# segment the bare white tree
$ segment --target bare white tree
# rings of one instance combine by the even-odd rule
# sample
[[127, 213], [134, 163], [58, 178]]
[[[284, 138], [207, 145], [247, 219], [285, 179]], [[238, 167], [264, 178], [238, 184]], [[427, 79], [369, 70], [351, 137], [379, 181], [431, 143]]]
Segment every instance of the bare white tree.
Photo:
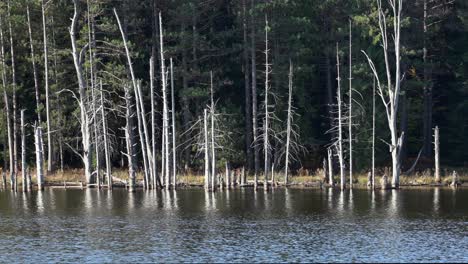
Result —
[[[49, 80], [48, 73], [49, 75], [48, 68], [48, 51], [47, 42], [46, 19], [46, 0], [42, 0], [41, 8], [42, 10], [42, 17], [43, 39], [44, 61], [44, 81], [45, 87], [46, 111], [47, 133], [47, 151], [48, 155], [47, 166], [47, 170], [48, 172], [52, 171], [52, 163], [53, 155], [52, 151], [51, 122], [50, 113], [49, 90], [49, 85], [48, 78]], [[74, 0], [75, 8], [77, 4]]]
[[78, 102], [80, 110], [80, 120], [82, 139], [82, 148], [83, 148], [81, 157], [84, 164], [85, 175], [86, 183], [89, 184], [91, 183], [91, 144], [90, 121], [90, 117], [87, 111], [88, 103], [86, 92], [87, 85], [84, 78], [83, 69], [83, 54], [87, 46], [87, 45], [82, 48], [81, 51], [78, 51], [76, 36], [77, 25], [79, 17], [79, 0], [73, 0], [74, 6], [74, 12], [70, 29], [70, 34], [72, 49], [72, 54], [75, 68], [77, 75], [79, 90], [79, 98], [76, 98]]
[[171, 83], [171, 105], [172, 111], [171, 109], [172, 115], [172, 167], [172, 180], [174, 189], [176, 189], [177, 183], [176, 177], [177, 173], [176, 158], [176, 135], [175, 114], [175, 104], [174, 83], [174, 78], [173, 65], [173, 61], [171, 57], [170, 59], [170, 63]]
[[[377, 0], [379, 25], [381, 40], [381, 44], [384, 56], [387, 84], [385, 85], [381, 82], [377, 69], [372, 59], [363, 51], [361, 52], [366, 56], [369, 65], [375, 77], [377, 84], [377, 91], [382, 100], [386, 113], [387, 121], [390, 133], [391, 141], [388, 145], [392, 158], [392, 187], [399, 188], [400, 162], [401, 147], [403, 142], [404, 132], [399, 137], [397, 129], [397, 119], [401, 82], [403, 78], [401, 71], [401, 56], [400, 52], [401, 46], [401, 24], [402, 18], [403, 0], [388, 0], [390, 6], [392, 11], [393, 33], [391, 37], [393, 43], [395, 56], [394, 60], [390, 60], [389, 40], [387, 28], [387, 22], [386, 13], [382, 5], [382, 0]], [[391, 72], [393, 67], [395, 71], [394, 75]]]
[[102, 80], [100, 80], [100, 107], [102, 122], [102, 129], [104, 145], [104, 151], [106, 167], [106, 172], [108, 189], [112, 189], [113, 183], [112, 178], [110, 154], [109, 143], [108, 136], [107, 121], [105, 110], [104, 97], [102, 82]]
[[22, 169], [22, 191], [25, 192], [27, 191], [27, 177], [26, 173], [27, 169], [26, 154], [26, 139], [25, 130], [24, 115], [24, 111], [26, 110], [21, 110], [21, 149]]
[[42, 132], [42, 128], [38, 125], [35, 129], [35, 138], [36, 158], [36, 177], [39, 191], [44, 189], [43, 183], [44, 184], [43, 162], [43, 151]]
[[440, 151], [439, 146], [439, 128], [437, 125], [434, 130], [434, 145], [435, 163], [435, 182], [439, 183], [441, 180], [440, 170], [440, 166], [439, 151]]
[[3, 28], [2, 17], [0, 17], [0, 38], [1, 52], [2, 78], [3, 94], [6, 119], [7, 129], [8, 142], [10, 179], [11, 186], [13, 189], [15, 171], [14, 160], [13, 145], [13, 141], [14, 141], [12, 128], [11, 115], [10, 104], [7, 91], [7, 82], [6, 69], [4, 41]]

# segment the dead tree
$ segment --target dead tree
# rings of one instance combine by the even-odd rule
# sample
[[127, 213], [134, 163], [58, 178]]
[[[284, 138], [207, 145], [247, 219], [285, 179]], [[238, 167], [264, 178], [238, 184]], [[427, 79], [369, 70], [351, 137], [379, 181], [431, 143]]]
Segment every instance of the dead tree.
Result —
[[203, 118], [204, 126], [204, 143], [205, 163], [205, 190], [209, 190], [210, 184], [210, 172], [209, 168], [210, 164], [209, 159], [209, 150], [208, 131], [208, 119], [207, 110], [205, 107], [204, 112], [204, 120]]
[[[42, 0], [41, 8], [42, 10], [42, 24], [43, 28], [44, 62], [44, 83], [45, 87], [46, 111], [47, 133], [47, 148], [48, 157], [47, 170], [48, 172], [52, 171], [52, 161], [53, 157], [51, 132], [52, 132], [51, 126], [50, 109], [49, 95], [48, 68], [48, 51], [47, 42], [46, 21], [46, 17], [45, 13], [46, 9], [46, 0]], [[77, 2], [74, 0], [75, 9], [77, 9]], [[75, 21], [71, 26], [75, 26]], [[77, 11], [75, 10], [75, 14]], [[85, 169], [86, 171], [86, 164]], [[81, 87], [80, 90], [81, 92]]]
[[40, 99], [39, 88], [36, 63], [34, 48], [32, 33], [29, 6], [28, 4], [26, 8], [27, 14], [28, 28], [30, 49], [31, 55], [31, 60], [33, 72], [34, 86], [35, 90], [36, 102], [36, 111], [38, 123], [41, 124], [40, 103]]
[[290, 63], [289, 77], [288, 94], [288, 100], [287, 121], [287, 127], [286, 134], [287, 132], [286, 141], [286, 146], [285, 163], [285, 167], [284, 184], [287, 185], [288, 183], [288, 173], [290, 157], [290, 144], [291, 134], [292, 112], [292, 88], [293, 68], [291, 60]]
[[[149, 63], [150, 67], [149, 73], [150, 77], [150, 88], [151, 118], [151, 134], [152, 152], [154, 155], [153, 159], [155, 159], [156, 153], [156, 128], [155, 105], [154, 92], [155, 94], [154, 87], [154, 57], [152, 56]], [[156, 164], [157, 164], [155, 160], [154, 160], [150, 163], [153, 169], [154, 174], [156, 174], [157, 173], [156, 168]], [[156, 186], [156, 177], [153, 177], [153, 184], [152, 182], [154, 189]]]
[[162, 133], [163, 139], [163, 143], [164, 147], [163, 154], [164, 159], [163, 160], [165, 169], [162, 176], [165, 178], [166, 185], [166, 189], [170, 189], [170, 184], [169, 161], [169, 127], [168, 113], [167, 90], [167, 74], [165, 65], [163, 36], [162, 19], [161, 13], [159, 13], [159, 19], [160, 41], [160, 45], [161, 67], [162, 89], [163, 103], [163, 135]]
[[269, 134], [270, 126], [269, 128], [270, 114], [269, 107], [270, 107], [268, 99], [269, 99], [269, 75], [271, 72], [269, 61], [268, 33], [269, 29], [267, 16], [265, 18], [265, 76], [265, 91], [264, 106], [265, 110], [264, 125], [263, 137], [264, 149], [264, 190], [267, 191], [268, 189], [268, 178], [270, 157], [269, 152], [270, 147], [269, 138]]
[[107, 120], [106, 118], [104, 100], [102, 81], [101, 79], [100, 84], [100, 100], [101, 104], [100, 107], [102, 122], [102, 130], [104, 145], [104, 151], [106, 167], [106, 172], [108, 189], [112, 189], [112, 176], [111, 167], [112, 167], [110, 158], [110, 154], [108, 138]]
[[251, 0], [251, 7], [250, 14], [251, 22], [251, 71], [252, 77], [251, 75], [252, 89], [252, 115], [254, 150], [254, 156], [255, 180], [254, 185], [257, 190], [258, 180], [258, 176], [260, 164], [260, 157], [259, 145], [256, 143], [259, 139], [258, 130], [258, 124], [257, 101], [257, 86], [256, 63], [256, 45], [255, 30], [256, 32], [255, 25], [254, 16], [255, 0]]
[[149, 137], [144, 106], [140, 85], [137, 81], [134, 73], [133, 66], [130, 54], [127, 43], [126, 37], [116, 10], [114, 8], [114, 13], [120, 30], [126, 54], [129, 69], [131, 75], [133, 88], [135, 95], [137, 113], [138, 127], [140, 138], [141, 146], [143, 154], [144, 168], [144, 178], [145, 188], [149, 188], [149, 178], [155, 175], [152, 170], [153, 166], [149, 166], [149, 162], [153, 162], [154, 161], [151, 147]]
[[375, 189], [375, 136], [376, 132], [375, 127], [375, 113], [376, 115], [375, 106], [375, 78], [374, 77], [373, 82], [372, 109], [372, 154], [372, 189]]
[[136, 178], [136, 162], [134, 146], [135, 146], [133, 118], [134, 114], [133, 106], [130, 89], [128, 85], [124, 83], [124, 90], [125, 96], [124, 94], [125, 104], [125, 111], [126, 127], [124, 128], [125, 132], [125, 138], [127, 151], [126, 155], [128, 160], [128, 167], [129, 175], [128, 192], [135, 192]]
[[7, 9], [8, 23], [10, 42], [11, 69], [12, 77], [12, 83], [11, 81], [12, 89], [12, 102], [13, 106], [12, 113], [13, 140], [13, 165], [14, 169], [11, 172], [11, 187], [16, 190], [17, 184], [16, 180], [17, 176], [16, 174], [18, 170], [17, 157], [18, 157], [17, 146], [17, 102], [16, 91], [17, 87], [16, 78], [16, 71], [14, 45], [12, 25], [11, 10], [10, 0], [7, 0]]
[[3, 93], [5, 110], [7, 129], [8, 142], [9, 158], [9, 162], [10, 178], [11, 188], [13, 188], [14, 181], [16, 172], [15, 173], [14, 159], [13, 144], [14, 146], [13, 140], [14, 141], [12, 128], [11, 115], [10, 104], [7, 91], [7, 82], [6, 67], [5, 56], [4, 39], [3, 30], [2, 17], [0, 17], [0, 34], [1, 54], [2, 74], [2, 79]]
[[26, 155], [26, 141], [25, 130], [24, 115], [24, 111], [26, 110], [21, 110], [21, 149], [22, 169], [22, 191], [25, 192], [27, 191], [27, 177], [26, 172], [27, 168]]
[[175, 189], [177, 184], [176, 177], [177, 173], [176, 158], [176, 135], [175, 114], [175, 103], [174, 84], [173, 63], [173, 61], [171, 57], [170, 59], [170, 64], [171, 84], [171, 93], [172, 123], [172, 171], [172, 175], [173, 179], [172, 180], [174, 189]]
[[330, 146], [328, 149], [327, 147], [328, 159], [328, 168], [329, 182], [330, 186], [334, 187], [333, 172], [333, 156], [332, 149]]
[[211, 105], [210, 109], [211, 117], [211, 168], [212, 186], [212, 190], [215, 191], [216, 189], [216, 165], [215, 136], [215, 116], [216, 118], [215, 111], [214, 94], [213, 77], [213, 73], [214, 72], [210, 71], [210, 101]]
[[440, 172], [440, 167], [439, 150], [440, 152], [439, 145], [439, 128], [437, 125], [434, 130], [434, 145], [435, 163], [435, 182], [440, 183], [441, 179]]
[[39, 191], [44, 189], [43, 183], [44, 184], [43, 162], [43, 151], [42, 132], [42, 128], [38, 125], [35, 129], [35, 139], [36, 159], [36, 177]]
[[339, 162], [340, 168], [340, 185], [342, 191], [346, 188], [345, 177], [344, 167], [343, 150], [343, 141], [342, 134], [343, 122], [342, 107], [341, 86], [340, 67], [340, 63], [339, 48], [337, 43], [336, 48], [337, 70], [337, 99], [338, 115], [337, 119], [338, 123], [338, 136], [335, 146], [337, 150], [337, 154]]
[[[366, 57], [369, 65], [375, 77], [377, 84], [377, 89], [378, 93], [381, 98], [385, 108], [388, 126], [390, 131], [391, 141], [388, 145], [392, 158], [392, 185], [395, 189], [399, 187], [399, 180], [401, 163], [400, 159], [402, 142], [404, 137], [404, 132], [399, 137], [397, 129], [397, 119], [401, 82], [403, 78], [401, 71], [401, 55], [400, 50], [401, 46], [400, 42], [401, 38], [401, 25], [403, 4], [403, 0], [388, 0], [391, 7], [393, 26], [393, 32], [391, 38], [393, 42], [395, 58], [392, 60], [390, 59], [389, 40], [387, 28], [387, 20], [386, 13], [382, 6], [382, 0], [377, 0], [379, 25], [381, 40], [381, 44], [383, 51], [387, 83], [386, 85], [382, 84], [376, 67], [372, 59], [363, 51], [362, 51]], [[391, 73], [394, 68], [395, 74]]]
[[349, 24], [349, 98], [348, 111], [349, 115], [348, 120], [348, 133], [349, 139], [348, 137], [349, 149], [349, 166], [350, 188], [354, 187], [353, 186], [353, 152], [352, 143], [353, 139], [352, 128], [352, 108], [353, 102], [352, 91], [353, 93], [352, 84], [352, 23], [350, 19]]
[[90, 117], [87, 111], [88, 101], [86, 92], [87, 86], [86, 82], [84, 78], [83, 69], [83, 54], [87, 46], [83, 47], [82, 51], [78, 51], [76, 36], [77, 25], [79, 17], [79, 0], [73, 0], [74, 6], [74, 13], [70, 29], [70, 33], [73, 59], [75, 68], [77, 75], [79, 90], [79, 98], [77, 98], [80, 109], [80, 116], [82, 139], [83, 154], [81, 156], [84, 164], [86, 183], [89, 184], [91, 183], [91, 144], [90, 121]]

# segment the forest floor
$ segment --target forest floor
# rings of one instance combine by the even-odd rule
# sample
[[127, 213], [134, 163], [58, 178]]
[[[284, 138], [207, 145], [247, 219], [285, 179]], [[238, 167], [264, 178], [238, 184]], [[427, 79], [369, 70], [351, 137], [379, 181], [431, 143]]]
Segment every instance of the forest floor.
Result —
[[[45, 176], [46, 185], [63, 185], [64, 182], [71, 183], [85, 183], [83, 171], [80, 169], [69, 169], [62, 172], [58, 171]], [[425, 186], [436, 185], [432, 172], [428, 171], [414, 173], [411, 175], [400, 175], [400, 186]], [[290, 186], [307, 187], [318, 187], [322, 186], [323, 178], [323, 172], [317, 171], [316, 173], [305, 175], [294, 175], [290, 176]], [[451, 171], [456, 170], [461, 183], [468, 184], [468, 168], [452, 168], [442, 171], [441, 184], [445, 186], [449, 185], [452, 181]], [[204, 176], [192, 174], [178, 174], [177, 179], [178, 185], [187, 186], [203, 186], [204, 182]], [[367, 173], [354, 173], [353, 186], [359, 188], [366, 188], [368, 180]], [[113, 171], [114, 183], [124, 182], [128, 179], [128, 171], [119, 169]], [[278, 186], [282, 185], [284, 177], [282, 172], [281, 173], [275, 173], [275, 182]], [[382, 170], [377, 170], [375, 180], [376, 186], [380, 186], [380, 182], [382, 173], [377, 172]], [[141, 172], [137, 174], [137, 183], [143, 182], [143, 175]], [[249, 175], [246, 180], [251, 184], [254, 180], [254, 175]], [[334, 175], [335, 184], [339, 184], [339, 175]], [[258, 179], [260, 186], [263, 182], [263, 176], [259, 176]], [[21, 185], [21, 178], [18, 174], [18, 184]], [[34, 183], [35, 181], [34, 172], [31, 172]], [[349, 181], [349, 175], [346, 174], [347, 181]]]

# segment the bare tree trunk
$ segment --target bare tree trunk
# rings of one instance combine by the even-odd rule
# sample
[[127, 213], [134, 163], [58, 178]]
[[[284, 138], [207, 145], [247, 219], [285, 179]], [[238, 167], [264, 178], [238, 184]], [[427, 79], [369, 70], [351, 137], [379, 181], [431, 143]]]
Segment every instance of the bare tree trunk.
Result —
[[349, 115], [348, 119], [349, 147], [349, 167], [350, 185], [351, 190], [353, 186], [353, 152], [352, 143], [353, 139], [352, 130], [352, 102], [353, 104], [352, 97], [352, 23], [350, 19], [349, 24], [349, 103], [348, 107]]
[[[252, 85], [252, 103], [253, 137], [253, 141], [256, 142], [258, 141], [258, 137], [257, 100], [257, 87], [256, 64], [256, 50], [255, 31], [254, 12], [255, 4], [255, 0], [251, 0], [251, 11], [250, 9], [251, 17], [251, 69], [252, 79], [251, 77]], [[259, 147], [257, 143], [255, 143], [254, 148], [254, 159], [255, 175], [258, 175], [260, 166], [260, 156]], [[257, 176], [255, 179], [255, 186], [257, 186]]]
[[225, 164], [225, 173], [226, 189], [231, 189], [231, 183], [230, 174], [229, 165], [227, 161]]
[[163, 125], [164, 149], [164, 160], [165, 164], [164, 165], [165, 169], [163, 177], [165, 177], [166, 185], [166, 189], [170, 189], [170, 184], [169, 161], [169, 130], [168, 125], [169, 127], [168, 113], [167, 90], [167, 74], [165, 65], [163, 39], [163, 35], [162, 20], [161, 13], [159, 13], [159, 19], [160, 41], [160, 47], [161, 65], [162, 85], [163, 107]]
[[36, 102], [36, 111], [38, 123], [41, 124], [40, 103], [40, 98], [38, 80], [36, 64], [34, 48], [33, 40], [32, 36], [31, 23], [30, 16], [29, 5], [26, 7], [27, 13], [28, 29], [30, 46], [31, 55], [31, 59], [33, 71], [34, 86], [35, 90]]
[[331, 147], [327, 149], [328, 157], [328, 166], [329, 182], [330, 186], [334, 186], [333, 175], [333, 159], [332, 161], [333, 156]]
[[373, 80], [373, 97], [372, 95], [373, 100], [372, 121], [372, 189], [375, 189], [375, 132], [376, 134], [375, 127], [375, 77]]
[[35, 128], [35, 138], [36, 158], [36, 177], [39, 191], [44, 189], [43, 182], [44, 184], [43, 163], [43, 159], [42, 161], [43, 153], [43, 152], [42, 131], [42, 130], [43, 129], [39, 126]]
[[25, 192], [27, 191], [27, 177], [26, 172], [27, 168], [26, 157], [26, 145], [25, 130], [24, 115], [24, 111], [26, 110], [21, 110], [21, 145], [22, 151], [21, 149], [22, 167], [22, 191]]
[[83, 70], [83, 62], [79, 52], [77, 48], [76, 37], [75, 32], [79, 17], [78, 18], [79, 13], [78, 6], [79, 0], [73, 0], [74, 4], [74, 13], [70, 29], [70, 33], [72, 48], [72, 53], [78, 81], [80, 98], [79, 99], [80, 114], [81, 126], [82, 140], [83, 152], [82, 159], [84, 164], [85, 170], [85, 176], [87, 184], [91, 183], [91, 146], [89, 122], [90, 122], [89, 117], [87, 111], [88, 102], [86, 93], [86, 89], [87, 85], [84, 79]]
[[148, 188], [149, 178], [154, 175], [152, 170], [152, 166], [149, 166], [149, 161], [153, 161], [153, 155], [151, 149], [149, 137], [143, 100], [140, 85], [137, 81], [134, 72], [133, 68], [130, 54], [127, 43], [127, 40], [121, 24], [116, 10], [114, 8], [114, 13], [121, 33], [124, 46], [127, 58], [127, 60], [132, 80], [133, 88], [135, 95], [137, 110], [138, 124], [140, 139], [143, 154], [144, 168], [145, 166], [144, 174], [145, 174], [144, 178], [145, 188]]
[[436, 126], [434, 131], [434, 140], [435, 166], [435, 181], [438, 183], [442, 182], [441, 181], [440, 171], [440, 167], [439, 150], [440, 152], [439, 143], [439, 128], [440, 127]]
[[12, 129], [11, 116], [10, 105], [7, 92], [7, 80], [6, 71], [5, 54], [4, 41], [3, 28], [2, 19], [0, 16], [0, 29], [1, 53], [2, 73], [2, 77], [3, 93], [5, 108], [6, 119], [7, 129], [8, 140], [9, 158], [10, 164], [9, 162], [10, 178], [11, 188], [13, 189], [15, 171], [14, 160], [13, 144], [14, 139]]
[[345, 179], [344, 164], [343, 156], [342, 133], [342, 109], [341, 88], [340, 65], [339, 53], [338, 42], [336, 47], [337, 65], [337, 95], [338, 117], [338, 139], [337, 152], [339, 160], [340, 168], [340, 182], [341, 190], [344, 190], [346, 187]]
[[215, 114], [214, 95], [213, 78], [213, 74], [211, 70], [210, 72], [210, 83], [211, 105], [210, 109], [211, 113], [211, 163], [212, 162], [211, 166], [212, 184], [212, 188], [214, 192], [216, 188], [216, 162], [215, 141]]
[[[402, 79], [401, 68], [401, 57], [400, 50], [401, 46], [400, 42], [401, 36], [401, 21], [403, 6], [403, 0], [389, 0], [389, 4], [393, 13], [392, 22], [393, 20], [393, 30], [391, 38], [394, 43], [394, 54], [395, 52], [394, 66], [390, 65], [388, 37], [387, 30], [387, 22], [386, 13], [382, 7], [382, 0], [377, 1], [378, 7], [379, 25], [384, 58], [387, 81], [385, 88], [381, 85], [378, 72], [374, 63], [364, 51], [366, 57], [377, 82], [378, 93], [382, 100], [386, 111], [387, 120], [391, 138], [391, 142], [388, 147], [392, 158], [392, 188], [399, 188], [401, 146], [404, 139], [404, 132], [398, 137], [397, 124], [397, 117], [401, 84]], [[392, 69], [396, 70], [393, 77], [391, 73]]]
[[176, 158], [176, 135], [175, 114], [175, 103], [174, 84], [173, 63], [173, 61], [171, 57], [170, 59], [170, 63], [171, 85], [171, 104], [172, 112], [171, 110], [172, 116], [172, 168], [172, 176], [173, 188], [176, 189], [177, 184], [176, 177], [177, 173]]
[[207, 113], [207, 109], [204, 109], [204, 138], [205, 166], [205, 190], [209, 191], [210, 181], [209, 162], [209, 151], [208, 136], [208, 132]]
[[94, 49], [93, 30], [94, 26], [93, 23], [93, 19], [90, 9], [91, 11], [89, 0], [87, 0], [87, 12], [88, 40], [88, 44], [90, 71], [90, 86], [91, 91], [92, 101], [91, 108], [92, 106], [92, 112], [94, 116], [93, 121], [95, 145], [96, 165], [96, 182], [99, 189], [101, 187], [100, 160], [98, 125], [96, 105], [97, 100], [95, 94], [96, 84], [94, 64]]
[[13, 124], [12, 122], [13, 130], [13, 165], [14, 169], [11, 172], [11, 185], [12, 189], [16, 190], [17, 186], [17, 182], [16, 181], [18, 168], [17, 159], [18, 155], [17, 150], [17, 102], [16, 91], [17, 87], [16, 78], [16, 70], [15, 61], [14, 44], [13, 37], [11, 11], [10, 0], [7, 0], [7, 8], [8, 22], [10, 42], [11, 67], [12, 75], [12, 84], [11, 82], [13, 93], [12, 100], [13, 105], [12, 114]]
[[154, 154], [153, 158], [150, 162], [153, 169], [153, 173], [155, 174], [153, 178], [153, 188], [156, 188], [156, 155], [156, 130], [155, 132], [156, 126], [155, 112], [154, 87], [154, 57], [152, 57], [156, 54], [152, 54], [152, 56], [149, 63], [150, 65], [150, 73], [149, 71], [150, 79], [150, 88], [151, 118], [151, 135], [152, 153]]
[[102, 124], [102, 128], [104, 144], [104, 151], [106, 166], [106, 172], [108, 189], [112, 189], [112, 176], [111, 167], [112, 167], [110, 158], [110, 154], [108, 138], [107, 119], [106, 120], [105, 110], [104, 97], [103, 93], [102, 80], [100, 82], [100, 92], [101, 110]]
[[249, 58], [247, 32], [248, 30], [247, 25], [247, 21], [246, 0], [242, 0], [243, 37], [243, 66], [245, 86], [245, 144], [247, 164], [248, 169], [253, 169], [252, 163], [253, 159], [252, 146], [251, 147], [252, 141], [252, 114], [251, 91], [249, 73]]
[[135, 170], [136, 166], [134, 149], [135, 141], [134, 143], [133, 122], [133, 118], [134, 113], [133, 111], [131, 93], [129, 88], [126, 83], [124, 87], [125, 91], [126, 116], [126, 123], [125, 134], [127, 151], [126, 155], [128, 159], [129, 181], [128, 188], [129, 186], [128, 192], [134, 192], [135, 190], [136, 178], [136, 174]]
[[268, 100], [269, 94], [269, 75], [270, 71], [269, 58], [268, 35], [269, 26], [268, 25], [268, 21], [265, 16], [265, 95], [264, 104], [265, 110], [264, 129], [264, 133], [263, 137], [264, 141], [264, 190], [267, 191], [268, 189], [268, 178], [270, 158], [269, 155], [269, 117], [270, 119], [269, 112], [269, 104]]
[[291, 60], [290, 62], [289, 76], [288, 95], [288, 103], [287, 120], [286, 143], [285, 164], [285, 177], [284, 184], [287, 185], [288, 183], [288, 173], [290, 157], [290, 143], [291, 139], [292, 107], [292, 97], [293, 75], [293, 66]]
[[[47, 43], [46, 20], [45, 12], [46, 6], [46, 0], [42, 0], [42, 16], [43, 34], [44, 56], [44, 76], [46, 104], [47, 134], [47, 141], [48, 147], [47, 151], [48, 155], [47, 168], [47, 172], [51, 172], [53, 168], [53, 151], [52, 147], [51, 126], [50, 109], [49, 98], [48, 65], [48, 52]], [[74, 0], [75, 6], [78, 5]], [[77, 12], [79, 11], [75, 11], [75, 13]]]

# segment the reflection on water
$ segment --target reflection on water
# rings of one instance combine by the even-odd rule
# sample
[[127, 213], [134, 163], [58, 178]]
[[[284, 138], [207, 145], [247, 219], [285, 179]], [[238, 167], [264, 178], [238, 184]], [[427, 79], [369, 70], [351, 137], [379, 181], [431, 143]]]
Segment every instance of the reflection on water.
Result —
[[237, 262], [255, 261], [262, 262], [275, 262], [384, 261], [442, 261], [468, 261], [467, 247], [468, 190], [435, 188], [389, 191], [324, 189], [320, 190], [288, 189], [272, 189], [266, 192], [249, 189], [209, 192], [200, 189], [174, 190], [153, 190], [144, 192], [128, 193], [124, 190], [79, 190], [47, 189], [41, 192], [21, 193], [0, 190], [0, 262], [7, 262], [146, 262], [150, 261]]

